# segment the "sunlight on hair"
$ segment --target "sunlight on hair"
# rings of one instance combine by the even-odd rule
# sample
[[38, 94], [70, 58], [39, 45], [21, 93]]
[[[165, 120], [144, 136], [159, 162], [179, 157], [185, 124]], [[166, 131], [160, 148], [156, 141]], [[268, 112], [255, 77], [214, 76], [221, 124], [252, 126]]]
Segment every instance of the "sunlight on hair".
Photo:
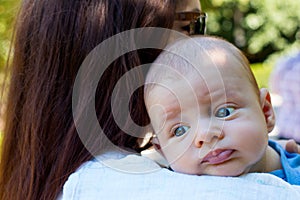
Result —
[[140, 145], [143, 146], [145, 146], [148, 142], [149, 144], [151, 137], [152, 139], [153, 133], [151, 132], [147, 132], [144, 137], [143, 140]]

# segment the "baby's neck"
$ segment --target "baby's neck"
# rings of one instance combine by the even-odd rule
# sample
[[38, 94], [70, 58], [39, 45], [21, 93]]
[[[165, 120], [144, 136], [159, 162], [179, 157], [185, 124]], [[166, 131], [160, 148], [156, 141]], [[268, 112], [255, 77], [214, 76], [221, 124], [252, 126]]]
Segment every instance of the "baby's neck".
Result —
[[280, 159], [280, 155], [272, 148], [269, 146], [268, 145], [265, 153], [263, 157], [250, 171], [253, 172], [270, 172], [279, 169], [283, 168], [282, 167]]

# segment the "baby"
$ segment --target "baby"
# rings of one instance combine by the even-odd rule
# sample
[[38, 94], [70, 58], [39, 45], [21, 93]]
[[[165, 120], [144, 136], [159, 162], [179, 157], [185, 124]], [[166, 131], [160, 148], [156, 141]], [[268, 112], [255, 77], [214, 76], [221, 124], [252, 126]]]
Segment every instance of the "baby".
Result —
[[150, 69], [147, 75], [145, 89], [145, 104], [150, 117], [155, 136], [153, 140], [154, 145], [167, 161], [172, 170], [183, 173], [201, 175], [236, 176], [251, 172], [268, 172], [282, 178], [292, 184], [300, 185], [300, 155], [287, 153], [278, 143], [268, 140], [268, 134], [274, 128], [275, 118], [269, 92], [266, 88], [259, 89], [246, 57], [233, 45], [219, 38], [204, 36], [198, 36], [193, 38], [180, 40], [170, 45], [157, 59]]

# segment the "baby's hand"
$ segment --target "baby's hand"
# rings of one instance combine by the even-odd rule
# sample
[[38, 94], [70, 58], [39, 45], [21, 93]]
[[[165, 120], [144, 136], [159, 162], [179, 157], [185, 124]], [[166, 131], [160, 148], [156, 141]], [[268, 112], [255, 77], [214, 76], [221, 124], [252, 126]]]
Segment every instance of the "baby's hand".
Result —
[[300, 155], [300, 145], [297, 144], [294, 139], [290, 139], [288, 140], [279, 140], [277, 141], [282, 147], [286, 149], [286, 151], [290, 152], [291, 153], [299, 153]]

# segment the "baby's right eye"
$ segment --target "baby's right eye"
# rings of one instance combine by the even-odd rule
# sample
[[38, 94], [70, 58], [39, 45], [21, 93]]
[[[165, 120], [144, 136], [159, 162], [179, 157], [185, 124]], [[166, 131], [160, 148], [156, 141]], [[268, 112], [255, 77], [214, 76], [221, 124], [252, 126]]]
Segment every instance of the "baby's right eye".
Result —
[[216, 117], [220, 118], [224, 118], [230, 115], [234, 112], [235, 109], [232, 107], [222, 107], [224, 108], [220, 108], [215, 115]]
[[184, 135], [188, 130], [190, 128], [189, 126], [181, 125], [176, 127], [175, 126], [172, 130], [172, 133], [177, 137]]

